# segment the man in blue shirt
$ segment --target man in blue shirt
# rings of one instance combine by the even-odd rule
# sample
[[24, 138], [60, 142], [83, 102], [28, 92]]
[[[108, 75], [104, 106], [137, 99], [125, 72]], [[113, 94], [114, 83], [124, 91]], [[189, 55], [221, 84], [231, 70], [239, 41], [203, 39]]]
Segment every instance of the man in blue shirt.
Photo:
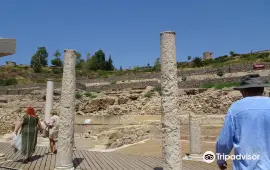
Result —
[[252, 75], [247, 75], [242, 78], [239, 87], [233, 88], [240, 91], [243, 97], [241, 100], [239, 100], [232, 104], [228, 111], [216, 145], [216, 153], [217, 163], [220, 169], [227, 169], [227, 165], [226, 160], [224, 155], [229, 155], [234, 147], [233, 170], [270, 170], [270, 97], [263, 97], [264, 87], [269, 87], [269, 84], [264, 84], [261, 78], [258, 74], [250, 74]]

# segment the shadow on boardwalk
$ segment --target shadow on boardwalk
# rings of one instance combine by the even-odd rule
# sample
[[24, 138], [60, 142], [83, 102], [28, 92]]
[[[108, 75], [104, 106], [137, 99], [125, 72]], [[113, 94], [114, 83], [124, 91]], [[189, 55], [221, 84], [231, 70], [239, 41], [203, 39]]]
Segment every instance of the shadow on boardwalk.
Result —
[[79, 167], [79, 165], [83, 162], [84, 158], [74, 158], [73, 162], [75, 170], [77, 167]]
[[[43, 159], [41, 158], [45, 156], [43, 155], [35, 155], [30, 158], [30, 162], [40, 160], [38, 159]], [[14, 162], [22, 163], [24, 159], [22, 158], [18, 160], [14, 160]], [[19, 153], [13, 153], [15, 154], [21, 154]], [[17, 156], [20, 157], [19, 155]]]

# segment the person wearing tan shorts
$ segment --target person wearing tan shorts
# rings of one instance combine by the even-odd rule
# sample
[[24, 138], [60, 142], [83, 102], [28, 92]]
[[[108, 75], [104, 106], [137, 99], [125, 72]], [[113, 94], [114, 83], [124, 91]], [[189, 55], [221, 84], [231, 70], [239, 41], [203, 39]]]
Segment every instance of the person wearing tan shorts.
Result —
[[60, 117], [58, 116], [56, 111], [52, 111], [52, 118], [51, 116], [49, 124], [46, 124], [49, 129], [49, 134], [50, 146], [50, 150], [51, 150], [50, 154], [56, 154], [57, 152], [55, 145], [58, 140], [59, 124]]

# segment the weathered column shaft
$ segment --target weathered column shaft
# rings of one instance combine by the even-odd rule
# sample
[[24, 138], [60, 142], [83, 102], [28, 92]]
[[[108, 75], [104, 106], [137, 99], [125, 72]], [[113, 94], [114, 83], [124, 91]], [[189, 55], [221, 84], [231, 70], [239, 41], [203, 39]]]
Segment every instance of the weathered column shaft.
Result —
[[75, 84], [76, 79], [75, 74], [75, 62], [76, 58], [75, 54], [73, 50], [68, 49], [64, 51], [64, 65], [62, 83], [62, 88], [60, 104], [60, 116], [59, 133], [59, 137], [57, 145], [57, 150], [56, 169], [64, 169], [68, 170], [70, 169], [74, 169], [73, 164], [73, 152], [74, 134], [74, 130], [75, 108], [75, 98], [76, 82]]
[[53, 107], [53, 97], [54, 85], [52, 80], [47, 80], [47, 84], [46, 97], [45, 112], [44, 118], [45, 122], [49, 123], [50, 115], [51, 111]]
[[190, 154], [193, 155], [200, 155], [201, 153], [201, 133], [200, 124], [197, 118], [194, 114], [190, 114], [189, 117], [189, 122], [190, 138]]
[[182, 170], [181, 152], [180, 135], [180, 117], [178, 97], [178, 83], [177, 70], [176, 55], [176, 51], [175, 32], [162, 32], [160, 35], [160, 42], [161, 64], [161, 80], [162, 96], [161, 100], [162, 110], [162, 116], [163, 150], [163, 156], [164, 160], [163, 169], [166, 170]]

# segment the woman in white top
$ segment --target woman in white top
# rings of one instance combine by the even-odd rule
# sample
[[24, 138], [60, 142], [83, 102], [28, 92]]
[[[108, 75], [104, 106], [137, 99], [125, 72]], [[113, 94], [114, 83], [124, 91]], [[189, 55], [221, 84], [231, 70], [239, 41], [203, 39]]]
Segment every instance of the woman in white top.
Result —
[[52, 111], [52, 118], [51, 116], [49, 124], [46, 124], [49, 129], [49, 135], [50, 145], [51, 153], [49, 154], [56, 154], [57, 152], [55, 145], [55, 144], [58, 140], [59, 124], [60, 117], [58, 116], [56, 111]]

